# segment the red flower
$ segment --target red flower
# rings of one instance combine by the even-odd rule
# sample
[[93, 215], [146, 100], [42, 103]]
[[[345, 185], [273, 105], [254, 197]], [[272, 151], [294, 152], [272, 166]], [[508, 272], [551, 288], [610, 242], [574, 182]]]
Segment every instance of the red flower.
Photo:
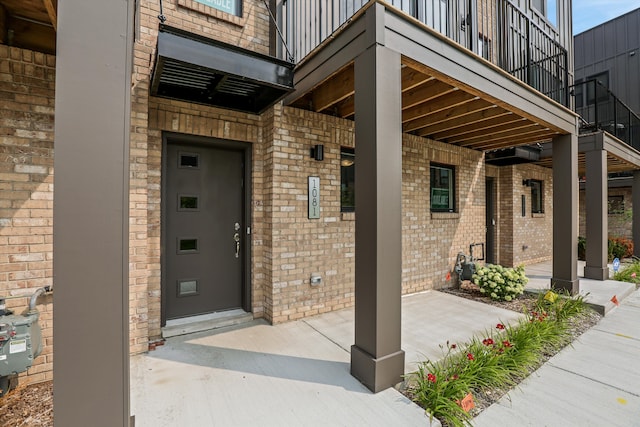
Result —
[[496, 326], [496, 328], [500, 330], [504, 330], [505, 329], [505, 325], [500, 323], [499, 322]]
[[509, 348], [513, 347], [512, 346], [512, 343], [511, 345], [510, 341], [506, 340], [502, 342], [503, 346]]
[[430, 373], [427, 376], [427, 380], [433, 383], [435, 383], [437, 380], [436, 376], [434, 374]]
[[482, 342], [485, 346], [489, 346], [494, 344], [494, 340], [491, 338], [486, 338], [488, 339], [484, 339]]
[[469, 361], [473, 361], [474, 359], [474, 358], [473, 354], [469, 353], [467, 353], [467, 358]]
[[502, 354], [504, 352], [504, 348], [500, 348], [497, 350], [499, 354]]
[[456, 349], [457, 347], [458, 346], [454, 343], [452, 344], [451, 344], [450, 348], [452, 349]]

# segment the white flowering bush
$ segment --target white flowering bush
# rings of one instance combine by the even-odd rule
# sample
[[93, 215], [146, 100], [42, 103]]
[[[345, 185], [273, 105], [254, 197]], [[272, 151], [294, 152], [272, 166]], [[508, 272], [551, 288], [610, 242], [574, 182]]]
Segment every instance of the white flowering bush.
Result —
[[524, 266], [519, 266], [515, 268], [508, 268], [498, 265], [487, 264], [486, 266], [479, 268], [473, 276], [473, 282], [480, 287], [480, 292], [495, 300], [502, 301], [510, 301], [524, 293], [524, 288], [528, 280], [524, 272]]

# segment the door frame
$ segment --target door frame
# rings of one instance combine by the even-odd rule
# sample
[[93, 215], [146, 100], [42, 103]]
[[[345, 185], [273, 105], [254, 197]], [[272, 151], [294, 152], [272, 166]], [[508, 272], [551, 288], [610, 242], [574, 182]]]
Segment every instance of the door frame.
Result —
[[[487, 263], [495, 264], [497, 261], [496, 247], [497, 225], [497, 216], [496, 207], [497, 209], [496, 190], [496, 177], [486, 176], [485, 179], [485, 257]], [[492, 220], [496, 220], [496, 225], [490, 224], [488, 223]]]
[[[161, 198], [161, 252], [160, 256], [161, 272], [161, 281], [160, 285], [161, 295], [161, 327], [166, 325], [167, 294], [166, 277], [166, 255], [165, 251], [167, 234], [166, 207], [166, 198], [164, 193], [167, 183], [167, 150], [168, 144], [187, 145], [198, 145], [204, 147], [238, 151], [243, 153], [243, 189], [244, 193], [242, 210], [245, 227], [244, 234], [244, 243], [242, 251], [243, 259], [241, 286], [242, 298], [242, 309], [252, 313], [251, 300], [252, 295], [251, 288], [252, 279], [251, 275], [252, 257], [252, 236], [253, 232], [251, 203], [252, 197], [252, 143], [227, 140], [217, 138], [163, 131], [162, 136], [161, 186], [160, 190]], [[252, 233], [247, 233], [248, 229]]]

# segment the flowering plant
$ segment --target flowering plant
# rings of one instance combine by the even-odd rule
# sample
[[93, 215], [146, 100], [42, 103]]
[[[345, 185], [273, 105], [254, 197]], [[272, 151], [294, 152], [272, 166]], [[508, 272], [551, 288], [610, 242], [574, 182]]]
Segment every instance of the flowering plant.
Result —
[[472, 278], [474, 283], [479, 286], [481, 292], [495, 300], [504, 301], [510, 301], [520, 295], [524, 292], [524, 288], [528, 280], [524, 272], [524, 266], [519, 266], [515, 268], [508, 268], [498, 265], [487, 264], [486, 266], [479, 268]]

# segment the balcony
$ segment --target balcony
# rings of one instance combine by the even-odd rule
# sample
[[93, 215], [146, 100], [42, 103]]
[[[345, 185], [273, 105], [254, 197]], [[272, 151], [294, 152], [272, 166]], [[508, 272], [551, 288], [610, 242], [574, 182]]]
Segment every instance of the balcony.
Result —
[[[499, 67], [564, 106], [568, 106], [568, 62], [567, 52], [558, 41], [560, 37], [556, 29], [541, 19], [535, 20], [507, 0], [390, 0], [385, 3], [402, 12], [410, 19], [420, 22], [482, 58]], [[355, 19], [369, 0], [312, 0], [301, 2], [286, 0], [276, 0], [276, 12], [281, 42], [277, 48], [277, 54], [282, 58], [299, 63], [320, 46], [327, 43], [340, 31]]]
[[609, 90], [603, 83], [596, 79], [592, 79], [571, 86], [571, 92], [575, 99], [575, 110], [581, 116], [580, 130], [581, 134], [594, 132], [599, 130], [605, 131], [614, 136], [636, 150], [640, 151], [640, 117]]

